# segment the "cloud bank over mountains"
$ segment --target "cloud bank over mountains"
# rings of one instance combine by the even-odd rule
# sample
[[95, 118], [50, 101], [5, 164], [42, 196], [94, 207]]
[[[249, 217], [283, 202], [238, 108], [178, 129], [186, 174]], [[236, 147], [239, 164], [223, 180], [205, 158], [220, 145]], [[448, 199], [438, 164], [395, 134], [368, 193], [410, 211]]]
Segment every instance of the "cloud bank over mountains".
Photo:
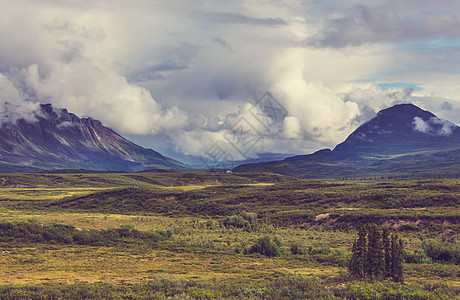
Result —
[[[222, 147], [228, 147], [236, 159], [265, 152], [288, 153], [306, 153], [340, 142], [363, 122], [373, 117], [377, 111], [397, 103], [412, 102], [456, 123], [460, 122], [459, 50], [460, 40], [460, 9], [450, 1], [378, 1], [370, 3], [363, 1], [303, 1], [237, 0], [224, 2], [206, 1], [96, 1], [0, 1], [3, 16], [0, 23], [0, 101], [23, 106], [14, 116], [6, 106], [2, 106], [1, 118], [31, 117], [38, 102], [64, 107], [80, 116], [92, 116], [122, 134], [142, 137], [145, 146], [174, 151], [187, 155], [202, 156], [217, 143]], [[257, 100], [269, 90], [287, 113], [282, 120], [271, 120], [268, 128], [254, 118], [254, 111], [258, 111], [259, 117], [267, 113], [262, 107], [254, 107]], [[234, 148], [227, 137], [236, 135], [232, 125], [245, 119], [244, 136], [256, 141], [247, 152]], [[378, 87], [382, 83], [399, 83], [385, 90]], [[415, 84], [422, 89], [414, 91], [410, 86]]]

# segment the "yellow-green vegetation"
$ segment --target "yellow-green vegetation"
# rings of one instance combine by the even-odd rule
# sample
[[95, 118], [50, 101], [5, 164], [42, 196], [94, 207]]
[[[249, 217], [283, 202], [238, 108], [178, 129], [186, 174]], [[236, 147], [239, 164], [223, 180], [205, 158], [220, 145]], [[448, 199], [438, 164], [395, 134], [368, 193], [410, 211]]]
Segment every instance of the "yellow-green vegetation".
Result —
[[[308, 299], [332, 298], [371, 299], [387, 299], [384, 295], [399, 295], [397, 299], [455, 299], [460, 293], [460, 270], [459, 221], [460, 180], [387, 181], [353, 182], [298, 180], [273, 174], [241, 173], [182, 173], [158, 171], [135, 173], [73, 173], [3, 174], [0, 190], [0, 295], [4, 298], [18, 299], [37, 298], [105, 298], [160, 299], [169, 297], [210, 299], [273, 298]], [[351, 255], [351, 247], [357, 236], [357, 230], [365, 223], [375, 223], [399, 235], [404, 244], [406, 262], [404, 278], [405, 284], [374, 281], [359, 281], [350, 276], [347, 271]]]
[[108, 189], [110, 188], [106, 188], [72, 187], [66, 188], [2, 188], [0, 191], [0, 199], [13, 201], [16, 200], [34, 201], [41, 200], [61, 200], [67, 197], [77, 196], [76, 197], [85, 195], [104, 190]]

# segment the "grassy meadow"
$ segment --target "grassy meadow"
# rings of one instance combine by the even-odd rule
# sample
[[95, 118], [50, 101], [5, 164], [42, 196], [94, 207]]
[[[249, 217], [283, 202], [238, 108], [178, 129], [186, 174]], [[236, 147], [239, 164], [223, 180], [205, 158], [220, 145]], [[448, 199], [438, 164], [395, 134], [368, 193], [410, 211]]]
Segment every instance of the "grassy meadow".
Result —
[[[299, 180], [285, 176], [266, 173], [184, 173], [161, 171], [130, 173], [70, 172], [0, 174], [0, 299], [9, 299], [220, 299], [460, 299], [460, 179], [452, 179], [339, 181], [335, 180]], [[354, 280], [346, 271], [358, 228], [367, 222], [389, 227], [403, 239], [406, 253], [405, 283]], [[280, 240], [279, 252], [272, 256], [252, 252], [253, 247], [263, 237]]]

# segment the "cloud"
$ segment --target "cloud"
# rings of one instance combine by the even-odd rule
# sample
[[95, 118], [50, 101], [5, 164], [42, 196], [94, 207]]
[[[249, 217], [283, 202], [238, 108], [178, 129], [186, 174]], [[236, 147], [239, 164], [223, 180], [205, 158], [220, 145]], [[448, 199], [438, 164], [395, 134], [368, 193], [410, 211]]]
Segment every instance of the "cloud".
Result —
[[293, 139], [297, 139], [301, 138], [301, 127], [300, 122], [298, 118], [294, 116], [289, 116], [284, 119], [284, 123], [283, 130], [284, 130], [283, 135], [287, 138]]
[[[431, 38], [448, 37], [459, 37], [460, 33], [460, 16], [455, 8], [455, 4], [451, 3], [449, 8], [442, 5], [436, 7], [432, 7], [430, 13], [417, 14], [412, 11], [400, 10], [401, 7], [407, 7], [407, 3], [402, 5], [393, 1], [389, 1], [389, 3], [365, 4], [358, 4], [347, 9], [343, 15], [338, 17], [332, 17], [325, 20], [325, 23], [317, 33], [308, 39], [307, 44], [318, 47], [329, 47], [338, 48], [350, 46], [359, 46], [369, 43], [404, 42]], [[407, 1], [419, 6], [420, 2]]]
[[36, 116], [41, 114], [40, 107], [39, 103], [27, 102], [23, 103], [19, 105], [12, 104], [8, 102], [4, 102], [0, 107], [0, 124], [11, 123], [15, 123], [20, 119], [24, 120], [28, 122], [34, 122], [38, 121]]
[[441, 109], [445, 111], [451, 111], [453, 109], [453, 105], [447, 101], [444, 101], [441, 106]]
[[341, 94], [341, 96], [344, 100], [357, 103], [359, 107], [359, 114], [349, 122], [351, 126], [358, 126], [374, 117], [378, 111], [392, 106], [398, 104], [412, 102], [412, 96], [413, 90], [409, 88], [407, 89], [399, 89], [397, 88], [387, 89], [383, 91], [381, 89], [374, 86], [369, 88], [356, 88], [349, 92]]
[[225, 48], [226, 48], [231, 51], [232, 50], [232, 46], [231, 43], [221, 38], [215, 37], [214, 37], [210, 39], [211, 41], [220, 45]]
[[437, 118], [432, 118], [431, 117], [430, 122], [435, 125], [440, 125], [441, 128], [436, 132], [435, 130], [435, 133], [436, 135], [447, 136], [451, 135], [453, 132], [453, 131], [457, 126], [451, 122]]
[[418, 117], [414, 117], [413, 124], [415, 130], [422, 133], [428, 133], [431, 129], [431, 127], [428, 122], [425, 122], [422, 118]]
[[215, 12], [213, 13], [192, 13], [191, 15], [195, 17], [203, 18], [213, 22], [223, 23], [238, 24], [254, 25], [267, 26], [272, 26], [287, 25], [286, 21], [280, 18], [259, 18], [249, 17], [245, 15], [237, 13], [219, 13]]
[[22, 119], [32, 122], [36, 121], [35, 115], [40, 111], [38, 102], [26, 101], [25, 96], [21, 91], [17, 89], [11, 81], [4, 75], [0, 73], [0, 123], [4, 123], [9, 122], [15, 123], [17, 120]]
[[[42, 2], [38, 5], [23, 3], [16, 6], [12, 5], [10, 11], [10, 23], [1, 26], [3, 43], [8, 45], [7, 50], [1, 52], [0, 57], [5, 58], [13, 57], [10, 63], [6, 62], [1, 69], [5, 75], [0, 78], [3, 84], [6, 77], [15, 87], [17, 94], [6, 95], [7, 101], [16, 101], [21, 93], [27, 98], [44, 103], [50, 102], [59, 107], [64, 107], [81, 116], [89, 116], [101, 120], [106, 125], [122, 133], [141, 134], [154, 134], [184, 126], [188, 115], [175, 106], [165, 108], [154, 99], [148, 90], [131, 82], [117, 70], [117, 55], [112, 43], [116, 33], [111, 28], [115, 21], [114, 16], [106, 16], [105, 12], [97, 10], [86, 12], [70, 9], [66, 6], [48, 5]], [[23, 51], [33, 54], [34, 61], [23, 60], [21, 52], [18, 57], [8, 49], [23, 47], [28, 48]], [[169, 69], [177, 69], [180, 63], [172, 62], [169, 66], [165, 63], [161, 66], [154, 66], [154, 72], [160, 72]], [[25, 38], [18, 40], [9, 38], [7, 31], [16, 31]], [[14, 16], [27, 19], [17, 31]]]
[[24, 101], [24, 97], [20, 91], [16, 89], [16, 88], [12, 82], [4, 75], [0, 73], [0, 101], [4, 102], [8, 102], [18, 104], [16, 103], [21, 103]]
[[[455, 122], [459, 122], [458, 53], [455, 43], [451, 41], [458, 34], [456, 11], [448, 1], [432, 2], [389, 1], [372, 4], [354, 0], [352, 4], [324, 1], [266, 1], [234, 0], [223, 2], [203, 0], [191, 2], [182, 0], [133, 2], [123, 0], [103, 1], [0, 1], [3, 14], [0, 24], [0, 99], [14, 104], [43, 102], [66, 108], [81, 117], [88, 116], [101, 120], [103, 124], [123, 134], [152, 137], [152, 148], [162, 142], [161, 150], [167, 148], [189, 155], [203, 156], [217, 142], [226, 144], [235, 156], [242, 155], [224, 138], [229, 132], [228, 124], [236, 124], [242, 119], [249, 121], [246, 125], [255, 129], [247, 137], [264, 136], [243, 155], [251, 157], [263, 152], [284, 153], [308, 153], [340, 142], [363, 122], [373, 117], [378, 110], [403, 102], [415, 103]], [[284, 119], [264, 127], [252, 115], [255, 102], [268, 90], [288, 112]], [[394, 88], [383, 91], [377, 85], [386, 82], [406, 82], [421, 87], [421, 91]], [[445, 125], [429, 123], [442, 129]], [[441, 105], [447, 101], [451, 106]]]
[[414, 117], [413, 124], [415, 132], [416, 131], [427, 134], [438, 136], [448, 136], [452, 134], [454, 129], [458, 126], [446, 120], [443, 120], [436, 117], [433, 117], [426, 121], [419, 117]]

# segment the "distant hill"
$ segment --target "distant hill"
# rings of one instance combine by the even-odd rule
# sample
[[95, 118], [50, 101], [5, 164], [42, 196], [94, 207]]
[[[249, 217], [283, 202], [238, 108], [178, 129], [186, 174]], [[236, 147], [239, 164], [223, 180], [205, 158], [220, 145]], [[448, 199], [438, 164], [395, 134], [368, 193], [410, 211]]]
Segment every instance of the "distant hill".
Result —
[[325, 149], [309, 155], [303, 155], [290, 157], [283, 160], [251, 164], [240, 165], [233, 171], [259, 171], [272, 172], [304, 178], [332, 178], [348, 176], [361, 176], [378, 174], [399, 173], [446, 172], [456, 172], [460, 174], [460, 128], [451, 122], [437, 118], [434, 114], [411, 104], [400, 104], [379, 112], [376, 117], [360, 126], [347, 139], [332, 150]]
[[[146, 149], [124, 138], [112, 130], [102, 125], [100, 121], [89, 118], [80, 118], [64, 109], [55, 108], [50, 104], [42, 104], [34, 114], [34, 120], [28, 120], [21, 118], [13, 121], [3, 117], [0, 129], [0, 171], [31, 171], [65, 169], [75, 169], [123, 171], [137, 171], [153, 169], [191, 170], [190, 167], [150, 149]], [[10, 106], [10, 110], [15, 108]]]

